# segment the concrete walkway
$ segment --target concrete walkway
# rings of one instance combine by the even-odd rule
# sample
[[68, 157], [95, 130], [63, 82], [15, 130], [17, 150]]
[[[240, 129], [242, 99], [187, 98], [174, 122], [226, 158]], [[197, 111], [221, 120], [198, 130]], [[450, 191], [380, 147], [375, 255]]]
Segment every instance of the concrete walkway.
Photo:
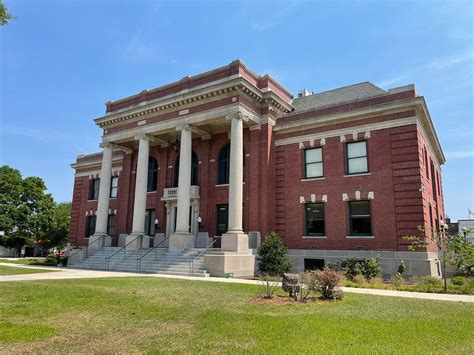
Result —
[[[7, 263], [1, 263], [0, 265], [11, 266], [21, 268], [26, 268], [52, 270], [60, 270], [57, 272], [14, 275], [8, 275], [0, 276], [0, 282], [17, 281], [61, 280], [76, 279], [123, 277], [151, 277], [188, 280], [215, 282], [233, 283], [258, 285], [261, 281], [255, 280], [210, 277], [206, 278], [157, 274], [142, 274], [122, 272], [91, 270], [72, 269], [53, 267], [35, 266]], [[382, 296], [422, 299], [432, 300], [461, 302], [474, 303], [474, 295], [464, 295], [442, 294], [387, 290], [356, 288], [342, 287], [344, 292]]]

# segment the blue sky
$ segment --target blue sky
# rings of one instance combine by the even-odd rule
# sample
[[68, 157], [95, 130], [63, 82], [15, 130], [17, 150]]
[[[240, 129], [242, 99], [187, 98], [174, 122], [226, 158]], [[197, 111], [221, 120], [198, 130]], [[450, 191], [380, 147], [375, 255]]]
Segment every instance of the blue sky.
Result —
[[239, 57], [259, 74], [269, 73], [294, 93], [304, 87], [316, 92], [367, 80], [386, 88], [415, 83], [419, 93], [425, 96], [447, 159], [443, 172], [446, 213], [454, 220], [467, 217], [467, 208], [474, 209], [474, 159], [473, 64], [474, 52], [473, 5], [470, 1], [415, 2], [337, 1], [286, 2], [242, 1], [153, 1], [5, 0], [6, 4], [17, 19], [1, 29], [0, 163], [17, 168], [26, 176], [33, 175], [42, 177], [57, 201], [66, 201], [72, 198], [73, 171], [69, 166], [78, 154], [98, 151], [101, 133], [91, 120], [104, 114], [106, 101], [123, 97], [223, 65]]

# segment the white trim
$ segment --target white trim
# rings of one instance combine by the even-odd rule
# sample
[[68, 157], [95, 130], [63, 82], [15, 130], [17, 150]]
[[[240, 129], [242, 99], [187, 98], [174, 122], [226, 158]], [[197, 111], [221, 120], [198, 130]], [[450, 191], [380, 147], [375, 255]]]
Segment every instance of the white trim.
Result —
[[335, 137], [339, 136], [341, 142], [345, 141], [345, 135], [352, 134], [355, 128], [359, 132], [380, 130], [390, 128], [408, 125], [416, 124], [418, 120], [416, 115], [411, 117], [395, 120], [391, 120], [382, 122], [363, 125], [358, 125], [357, 127], [357, 122], [353, 122], [356, 126], [328, 131], [317, 133], [302, 135], [279, 139], [275, 139], [275, 146], [279, 146], [298, 143], [303, 141], [307, 141], [312, 138], [316, 140], [323, 138]]
[[325, 179], [324, 175], [323, 177], [311, 178], [305, 178], [301, 179], [302, 183], [304, 181], [314, 181], [325, 180]]
[[373, 239], [376, 237], [374, 236], [346, 236], [347, 239]]
[[327, 239], [327, 236], [302, 236], [303, 239]]
[[[99, 179], [100, 177], [100, 170], [96, 170], [92, 171], [82, 172], [74, 174], [74, 177], [84, 177], [86, 176], [97, 175]], [[112, 170], [112, 177], [114, 173], [120, 172], [122, 171], [122, 167], [117, 168], [113, 169]], [[91, 178], [88, 179], [91, 180]]]
[[364, 176], [369, 176], [371, 175], [370, 171], [369, 173], [361, 173], [355, 174], [343, 175], [343, 177], [349, 177]]

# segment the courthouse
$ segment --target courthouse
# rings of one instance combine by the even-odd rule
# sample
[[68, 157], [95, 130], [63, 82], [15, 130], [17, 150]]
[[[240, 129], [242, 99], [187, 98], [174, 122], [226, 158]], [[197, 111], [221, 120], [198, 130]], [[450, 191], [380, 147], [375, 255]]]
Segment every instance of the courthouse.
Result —
[[93, 121], [102, 129], [101, 152], [78, 156], [72, 167], [75, 172], [69, 244], [81, 248], [71, 252], [72, 265], [94, 268], [183, 274], [192, 269], [192, 274], [250, 276], [256, 273], [256, 249], [267, 233], [276, 232], [282, 236], [295, 271], [317, 268], [348, 258], [374, 257], [379, 259], [387, 276], [394, 273], [400, 261], [405, 260], [408, 275], [438, 275], [436, 250], [432, 247], [414, 252], [408, 251], [405, 235], [416, 233], [418, 225], [437, 230], [444, 224], [441, 166], [445, 159], [424, 98], [410, 85], [385, 90], [369, 82], [359, 83], [323, 92], [312, 92], [304, 89], [293, 94], [271, 76], [256, 74], [241, 61], [237, 60], [225, 66], [117, 100], [107, 102], [105, 115]]

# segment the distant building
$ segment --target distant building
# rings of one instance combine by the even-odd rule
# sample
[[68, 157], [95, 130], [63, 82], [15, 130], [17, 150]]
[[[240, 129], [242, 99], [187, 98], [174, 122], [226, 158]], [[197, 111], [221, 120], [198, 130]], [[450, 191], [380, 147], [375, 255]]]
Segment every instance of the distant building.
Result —
[[[94, 120], [103, 131], [102, 142], [103, 152], [79, 156], [73, 165], [75, 176], [69, 241], [72, 245], [98, 247], [103, 245], [117, 247], [127, 244], [130, 251], [149, 248], [154, 244], [140, 235], [148, 236], [183, 258], [186, 250], [190, 252], [208, 246], [215, 237], [222, 236], [203, 257], [202, 267], [212, 275], [231, 273], [240, 276], [254, 275], [255, 267], [255, 249], [261, 236], [273, 231], [282, 235], [296, 271], [322, 266], [347, 258], [375, 257], [381, 260], [385, 274], [393, 274], [401, 260], [405, 261], [408, 274], [437, 274], [435, 246], [430, 246], [426, 251], [408, 252], [404, 235], [416, 233], [419, 225], [438, 230], [445, 217], [443, 200], [441, 167], [445, 161], [424, 97], [418, 95], [413, 84], [386, 90], [366, 82], [318, 93], [301, 90], [296, 97], [269, 75], [258, 76], [238, 59], [226, 66], [118, 100], [107, 102], [105, 115]], [[103, 249], [103, 258], [119, 249]], [[94, 265], [105, 265], [102, 260]]]
[[471, 242], [474, 243], [474, 219], [468, 219], [464, 220], [458, 220], [458, 228], [459, 234], [464, 235], [466, 235], [467, 239]]

